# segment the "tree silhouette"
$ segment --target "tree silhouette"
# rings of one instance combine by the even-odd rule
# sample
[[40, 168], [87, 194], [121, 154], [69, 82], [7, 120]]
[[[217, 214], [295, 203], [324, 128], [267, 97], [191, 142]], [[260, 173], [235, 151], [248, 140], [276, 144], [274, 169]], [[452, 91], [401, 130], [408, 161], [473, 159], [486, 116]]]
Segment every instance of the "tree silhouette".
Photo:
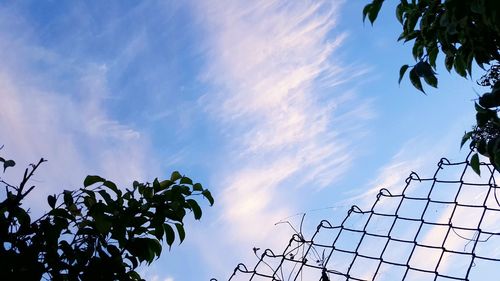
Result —
[[[500, 103], [500, 6], [496, 0], [474, 0], [466, 1], [444, 0], [401, 0], [396, 9], [396, 17], [402, 27], [402, 32], [398, 39], [407, 42], [413, 42], [412, 53], [416, 63], [412, 65], [405, 64], [401, 68], [399, 74], [399, 83], [409, 68], [409, 78], [414, 87], [425, 93], [421, 81], [422, 77], [429, 86], [438, 87], [438, 80], [435, 74], [438, 54], [444, 55], [444, 65], [448, 71], [454, 70], [460, 76], [465, 78], [472, 75], [473, 61], [486, 72], [477, 84], [489, 88], [489, 91], [480, 96], [475, 106], [476, 112], [476, 123], [470, 132], [466, 132], [462, 141], [462, 146], [469, 141], [471, 147], [476, 149], [478, 153], [487, 157], [497, 170], [500, 170], [500, 120], [497, 113]], [[363, 19], [368, 18], [373, 25], [383, 4], [384, 0], [374, 0], [363, 8]], [[471, 159], [471, 165], [479, 175], [479, 158], [476, 153]]]
[[[0, 183], [5, 187], [6, 197], [0, 204], [0, 276], [6, 280], [143, 280], [135, 270], [141, 263], [150, 264], [159, 257], [162, 251], [162, 240], [166, 241], [170, 248], [176, 238], [181, 242], [185, 239], [184, 220], [187, 212], [192, 212], [196, 221], [202, 217], [202, 210], [196, 198], [205, 197], [212, 206], [214, 201], [209, 191], [178, 172], [173, 172], [170, 178], [162, 181], [156, 179], [151, 183], [140, 183], [135, 181], [130, 189], [120, 189], [114, 183], [99, 176], [87, 176], [83, 183], [83, 187], [73, 191], [67, 190], [57, 195], [48, 196], [49, 211], [38, 218], [32, 218], [28, 209], [23, 208], [23, 200], [36, 188], [29, 183], [35, 173], [46, 160], [42, 158], [36, 164], [32, 164], [26, 169], [19, 185], [14, 185], [5, 181], [0, 176]], [[16, 164], [14, 160], [0, 158], [3, 165], [3, 173]]]

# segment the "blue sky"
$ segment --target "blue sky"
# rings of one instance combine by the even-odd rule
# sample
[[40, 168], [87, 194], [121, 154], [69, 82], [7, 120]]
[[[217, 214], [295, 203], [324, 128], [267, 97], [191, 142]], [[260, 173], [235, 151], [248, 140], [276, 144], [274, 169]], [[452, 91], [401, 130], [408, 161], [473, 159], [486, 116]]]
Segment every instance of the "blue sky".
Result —
[[239, 261], [252, 261], [252, 246], [282, 248], [288, 240], [290, 229], [273, 225], [282, 219], [304, 211], [330, 207], [307, 218], [311, 227], [321, 218], [342, 216], [351, 204], [369, 204], [380, 187], [400, 189], [410, 171], [431, 172], [442, 156], [461, 161], [464, 153], [459, 150], [460, 135], [472, 125], [474, 89], [480, 91], [474, 82], [450, 75], [438, 64], [439, 90], [429, 89], [426, 97], [403, 81], [400, 87], [397, 82], [399, 66], [413, 61], [409, 46], [396, 42], [400, 30], [391, 7], [384, 7], [374, 27], [361, 22], [362, 1], [148, 1], [7, 1], [0, 4], [0, 132], [5, 156], [16, 159], [20, 167], [43, 157], [49, 160], [37, 176], [37, 190], [28, 203], [38, 213], [45, 205], [45, 195], [80, 186], [86, 174], [99, 174], [126, 187], [131, 181], [167, 177], [171, 171], [178, 170], [203, 184], [211, 190], [216, 200], [214, 208], [205, 207], [202, 221], [187, 221], [187, 240], [144, 270], [144, 276], [154, 281], [226, 279]]

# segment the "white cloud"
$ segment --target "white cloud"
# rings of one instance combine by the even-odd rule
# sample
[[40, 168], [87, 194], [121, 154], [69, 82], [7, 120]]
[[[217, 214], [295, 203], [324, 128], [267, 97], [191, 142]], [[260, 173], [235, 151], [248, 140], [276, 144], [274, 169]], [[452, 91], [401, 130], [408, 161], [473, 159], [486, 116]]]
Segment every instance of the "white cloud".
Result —
[[[213, 1], [205, 4], [196, 4], [197, 15], [207, 31], [207, 43], [204, 47], [208, 58], [202, 79], [213, 85], [214, 90], [207, 93], [199, 101], [219, 124], [227, 139], [229, 150], [225, 159], [227, 165], [219, 168], [224, 189], [221, 193], [218, 207], [222, 209], [222, 222], [226, 244], [230, 241], [270, 246], [277, 245], [284, 246], [287, 236], [278, 235], [273, 224], [295, 212], [292, 202], [301, 203], [304, 190], [293, 189], [308, 184], [315, 191], [331, 184], [347, 171], [356, 152], [350, 148], [351, 141], [362, 135], [363, 122], [372, 117], [369, 100], [358, 102], [356, 109], [352, 104], [355, 94], [351, 92], [344, 93], [333, 87], [361, 74], [363, 70], [347, 69], [333, 54], [342, 43], [346, 35], [334, 30], [339, 10], [339, 1]], [[342, 111], [341, 106], [354, 109]]]
[[403, 190], [405, 186], [405, 179], [409, 177], [411, 172], [415, 172], [420, 176], [427, 177], [431, 177], [437, 168], [437, 164], [442, 157], [448, 157], [457, 161], [462, 161], [467, 153], [466, 149], [459, 151], [457, 143], [457, 132], [459, 127], [456, 122], [447, 132], [443, 132], [439, 139], [423, 137], [415, 137], [405, 142], [398, 151], [388, 162], [380, 168], [376, 177], [365, 186], [352, 192], [357, 194], [343, 201], [344, 203], [355, 204], [363, 209], [369, 208], [373, 203], [375, 199], [375, 195], [383, 188], [387, 189], [393, 194], [400, 194]]
[[[152, 173], [148, 169], [149, 140], [134, 128], [109, 116], [105, 101], [112, 95], [107, 85], [107, 68], [91, 62], [76, 64], [72, 58], [64, 57], [55, 50], [44, 47], [38, 44], [28, 24], [24, 22], [22, 16], [18, 15], [16, 28], [10, 28], [5, 22], [0, 22], [0, 45], [4, 51], [0, 55], [0, 59], [4, 62], [0, 67], [0, 128], [2, 137], [0, 142], [5, 145], [2, 154], [18, 161], [17, 175], [12, 168], [9, 179], [15, 182], [19, 180], [19, 174], [27, 164], [37, 161], [41, 156], [49, 160], [41, 167], [35, 178], [38, 187], [29, 201], [30, 207], [36, 211], [47, 203], [41, 197], [47, 194], [80, 187], [85, 175], [98, 173], [121, 184], [129, 184], [133, 178], [143, 180]], [[71, 83], [71, 88], [58, 87], [61, 83], [60, 77], [71, 77], [64, 83]], [[15, 13], [15, 9], [4, 8], [0, 11], [1, 15]], [[48, 71], [41, 71], [37, 63], [41, 63]], [[14, 34], [19, 35], [15, 41]]]
[[148, 276], [147, 277], [147, 273], [145, 273], [141, 272], [145, 279], [153, 281], [161, 281], [159, 280], [168, 281], [174, 281], [174, 278], [170, 277], [167, 277], [163, 279], [161, 279], [160, 275], [154, 274], [156, 275]]
[[[386, 165], [381, 168], [376, 179], [369, 183], [370, 189], [344, 201], [358, 205], [363, 211], [368, 211], [375, 201], [376, 195], [381, 188], [386, 188], [394, 195], [401, 195], [406, 185], [405, 180], [414, 170], [420, 178], [429, 180], [428, 182], [410, 181], [406, 196], [415, 196], [425, 199], [432, 185], [433, 190], [429, 197], [435, 200], [454, 201], [458, 186], [462, 186], [457, 200], [459, 204], [472, 205], [477, 207], [456, 207], [452, 204], [431, 203], [424, 214], [418, 213], [417, 200], [407, 199], [416, 209], [413, 215], [417, 218], [423, 215], [425, 223], [424, 227], [403, 229], [396, 224], [391, 231], [394, 239], [394, 233], [406, 232], [408, 237], [414, 237], [419, 232], [416, 241], [421, 245], [427, 245], [439, 248], [443, 246], [449, 251], [462, 252], [466, 253], [471, 251], [474, 244], [474, 240], [478, 238], [478, 245], [493, 249], [498, 248], [493, 240], [488, 243], [487, 234], [477, 238], [478, 231], [460, 229], [459, 227], [473, 229], [477, 227], [483, 211], [482, 206], [488, 190], [486, 186], [467, 185], [467, 183], [484, 183], [491, 179], [487, 176], [480, 178], [469, 168], [464, 175], [464, 165], [444, 165], [438, 170], [437, 164], [443, 156], [449, 155], [450, 163], [464, 162], [467, 150], [458, 152], [456, 128], [451, 127], [450, 132], [445, 132], [440, 140], [420, 138], [415, 138], [405, 143]], [[418, 246], [413, 253], [409, 262], [410, 266], [424, 270], [434, 270], [440, 262], [437, 271], [441, 274], [452, 276], [459, 278], [465, 276], [465, 271], [470, 264], [465, 255], [460, 256], [449, 252], [442, 255], [441, 249], [432, 249]], [[377, 211], [388, 210], [395, 211], [401, 197], [390, 197], [394, 200], [381, 200], [377, 202]], [[391, 252], [393, 256], [406, 256], [413, 247], [413, 243], [407, 243], [406, 247], [387, 247], [386, 253]], [[390, 278], [391, 271], [388, 267], [379, 271], [380, 277]], [[497, 223], [499, 219], [495, 218], [490, 222], [480, 224], [482, 230]], [[445, 225], [432, 225], [432, 223], [451, 224], [455, 227], [453, 232]], [[431, 184], [434, 177], [438, 180], [449, 182]], [[476, 271], [480, 274], [486, 274], [473, 266], [472, 272]], [[488, 175], [487, 171], [483, 169], [483, 175]], [[491, 194], [488, 202], [493, 202]]]

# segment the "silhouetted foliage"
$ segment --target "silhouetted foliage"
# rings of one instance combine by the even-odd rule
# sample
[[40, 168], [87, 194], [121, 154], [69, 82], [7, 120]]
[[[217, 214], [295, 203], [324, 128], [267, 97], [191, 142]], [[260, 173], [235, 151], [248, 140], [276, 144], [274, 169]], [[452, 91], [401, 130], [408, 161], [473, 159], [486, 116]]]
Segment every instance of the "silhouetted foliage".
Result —
[[[463, 77], [471, 76], [472, 72], [473, 60], [483, 69], [487, 66], [488, 70], [478, 83], [482, 86], [489, 87], [490, 91], [480, 96], [476, 105], [476, 124], [470, 132], [466, 132], [462, 141], [462, 145], [471, 140], [470, 145], [483, 155], [489, 158], [496, 169], [500, 169], [500, 121], [497, 113], [500, 102], [499, 62], [500, 58], [500, 6], [497, 0], [471, 0], [467, 1], [447, 0], [401, 0], [396, 9], [396, 17], [402, 26], [402, 32], [398, 39], [413, 43], [412, 51], [416, 64], [411, 66], [406, 64], [401, 67], [399, 74], [399, 83], [409, 68], [409, 78], [414, 87], [425, 93], [422, 85], [421, 78], [430, 86], [437, 87], [438, 81], [436, 74], [436, 60], [439, 53], [444, 54], [444, 65], [448, 71], [454, 69], [456, 73]], [[384, 0], [374, 0], [363, 8], [363, 20], [367, 18], [373, 24], [377, 17]], [[471, 164], [479, 174], [479, 160], [476, 154]]]
[[[192, 212], [196, 221], [202, 217], [202, 211], [196, 198], [200, 196], [206, 198], [211, 206], [214, 201], [209, 191], [178, 172], [172, 172], [170, 179], [160, 181], [156, 179], [151, 183], [134, 182], [130, 189], [120, 189], [114, 183], [99, 176], [86, 176], [82, 188], [72, 191], [66, 190], [60, 194], [48, 196], [47, 200], [50, 210], [41, 217], [33, 219], [28, 209], [24, 208], [23, 201], [36, 186], [29, 186], [30, 180], [45, 160], [41, 158], [36, 164], [32, 164], [26, 169], [19, 185], [13, 185], [0, 178], [0, 183], [5, 187], [6, 197], [0, 204], [0, 275], [2, 280], [142, 280], [139, 274], [135, 271], [140, 264], [149, 264], [159, 257], [162, 251], [162, 240], [166, 241], [170, 248], [176, 239], [181, 242], [185, 239], [184, 220], [187, 212]], [[0, 158], [5, 172], [7, 168], [15, 166], [15, 161]]]

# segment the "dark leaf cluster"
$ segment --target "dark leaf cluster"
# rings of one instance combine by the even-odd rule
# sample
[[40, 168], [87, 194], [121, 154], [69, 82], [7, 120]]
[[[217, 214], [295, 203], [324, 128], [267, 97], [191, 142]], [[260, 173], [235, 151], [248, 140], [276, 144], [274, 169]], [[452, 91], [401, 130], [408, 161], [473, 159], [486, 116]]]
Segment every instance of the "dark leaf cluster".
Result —
[[499, 81], [500, 77], [500, 63], [499, 65], [497, 61], [497, 64], [492, 65], [485, 74], [481, 77], [477, 83], [481, 86], [486, 87], [492, 87]]
[[[497, 0], [470, 0], [466, 1], [448, 0], [401, 0], [396, 9], [396, 17], [402, 26], [402, 32], [398, 39], [405, 42], [413, 41], [412, 53], [417, 63], [409, 73], [410, 80], [415, 87], [423, 92], [421, 77], [429, 86], [437, 87], [437, 80], [434, 74], [436, 67], [436, 60], [438, 53], [442, 53], [444, 57], [444, 65], [448, 71], [455, 70], [461, 77], [471, 76], [473, 60], [481, 67], [487, 64], [500, 60], [500, 6]], [[376, 19], [384, 0], [373, 0], [370, 4], [366, 5], [363, 11], [363, 19], [368, 18], [372, 24]], [[400, 82], [408, 66], [401, 67], [400, 74]]]
[[[479, 98], [479, 102], [475, 104], [476, 114], [476, 124], [471, 132], [466, 132], [462, 140], [462, 147], [466, 142], [470, 141], [470, 146], [475, 149], [480, 154], [489, 158], [490, 161], [499, 172], [500, 170], [500, 119], [498, 116], [498, 109], [500, 106], [500, 81], [497, 79], [490, 92], [486, 93]], [[479, 160], [476, 164], [471, 163], [472, 166], [479, 175]]]
[[[461, 146], [470, 141], [470, 147], [478, 151], [471, 159], [471, 167], [480, 175], [479, 154], [489, 158], [490, 162], [500, 171], [500, 123], [498, 115], [500, 104], [500, 6], [497, 0], [471, 0], [467, 1], [447, 0], [400, 0], [396, 8], [396, 17], [402, 27], [402, 32], [398, 39], [413, 43], [412, 54], [417, 63], [413, 66], [403, 65], [399, 73], [399, 84], [409, 68], [409, 78], [414, 87], [425, 93], [421, 81], [422, 77], [429, 86], [437, 87], [438, 83], [436, 76], [436, 61], [438, 54], [444, 55], [444, 65], [448, 71], [454, 69], [456, 73], [463, 77], [471, 76], [474, 60], [483, 70], [486, 64], [489, 68], [477, 84], [491, 89], [479, 97], [475, 105], [476, 113], [476, 124], [470, 132], [466, 132], [462, 140]], [[363, 9], [363, 21], [367, 16], [372, 24], [376, 19], [381, 8], [384, 0], [373, 0]]]
[[[177, 172], [172, 173], [170, 178], [162, 181], [156, 179], [151, 183], [134, 182], [132, 187], [124, 190], [117, 187], [115, 183], [98, 176], [88, 176], [84, 181], [83, 188], [73, 191], [66, 190], [61, 194], [48, 196], [47, 200], [50, 210], [43, 216], [35, 220], [31, 218], [29, 210], [23, 209], [22, 201], [35, 186], [27, 187], [28, 182], [43, 161], [44, 159], [26, 169], [20, 185], [16, 186], [1, 181], [6, 191], [6, 197], [0, 204], [0, 276], [5, 280], [143, 280], [136, 270], [141, 263], [149, 264], [159, 257], [162, 251], [162, 240], [170, 247], [177, 239], [180, 243], [185, 239], [184, 218], [189, 211], [198, 221], [202, 216], [202, 211], [197, 198], [204, 197], [211, 205], [215, 202], [210, 192], [199, 184]], [[9, 162], [2, 158], [0, 162], [7, 163], [7, 167], [14, 166], [15, 162]]]

